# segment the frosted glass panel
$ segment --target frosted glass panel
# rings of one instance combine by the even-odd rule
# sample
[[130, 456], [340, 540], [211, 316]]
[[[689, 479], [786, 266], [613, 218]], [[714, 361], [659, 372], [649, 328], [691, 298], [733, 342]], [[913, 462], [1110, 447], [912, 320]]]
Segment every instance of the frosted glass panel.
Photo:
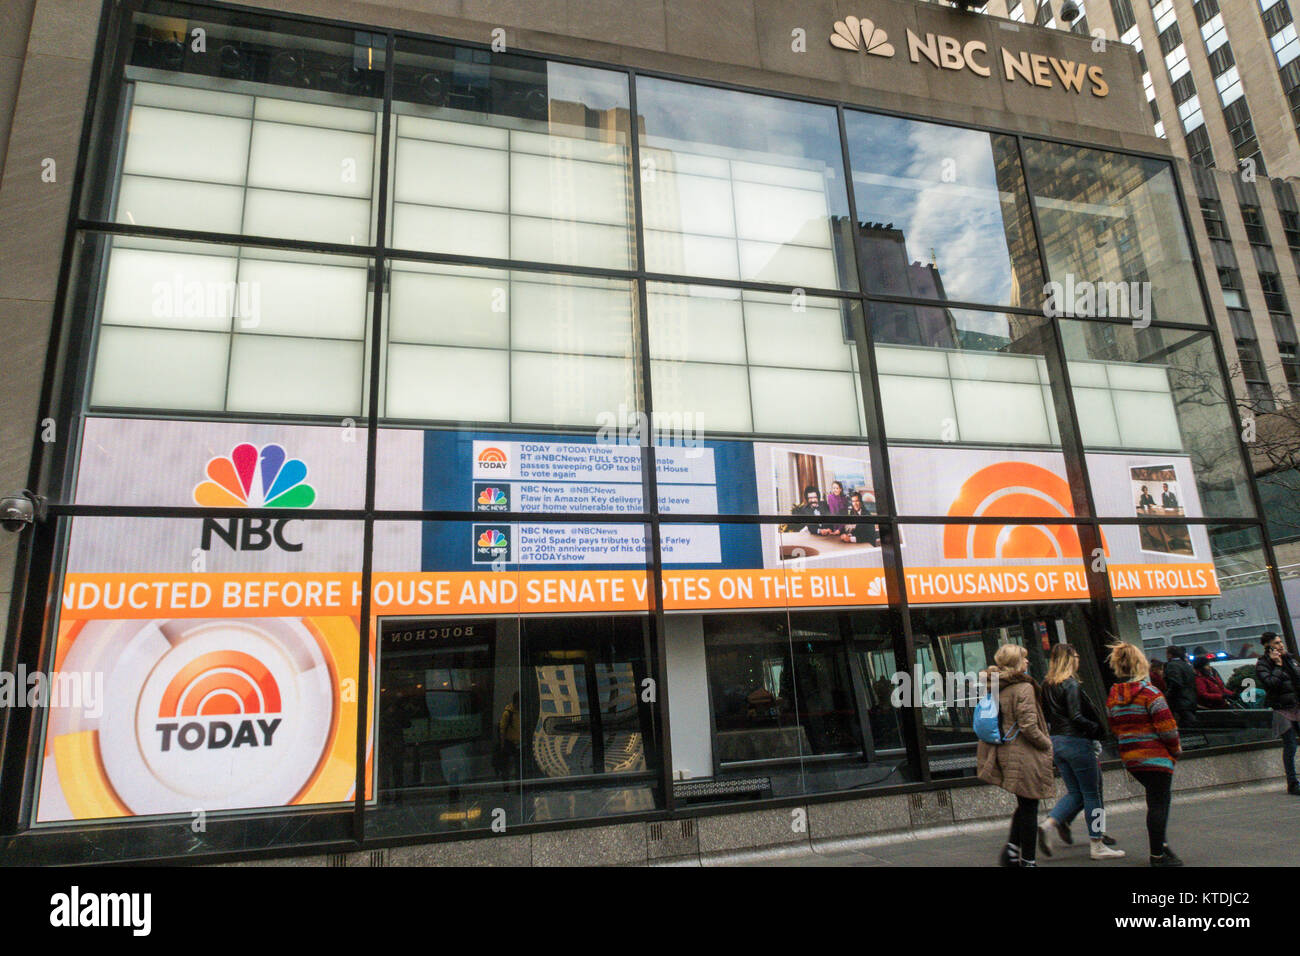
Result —
[[752, 399], [755, 431], [780, 434], [815, 435], [854, 435], [862, 433], [855, 379], [852, 374], [754, 366], [750, 370]]
[[358, 260], [355, 267], [277, 261], [245, 258], [240, 262], [239, 281], [249, 283], [249, 289], [256, 292], [258, 309], [255, 325], [250, 325], [252, 317], [241, 318], [240, 328], [246, 331], [320, 337], [360, 339], [364, 337], [367, 317], [367, 271], [364, 260]]
[[583, 286], [575, 283], [549, 283], [520, 281], [516, 278], [510, 289], [510, 305], [512, 345], [516, 349], [624, 356], [633, 355], [632, 301], [629, 288], [624, 284], [621, 288]]
[[1109, 391], [1103, 389], [1074, 387], [1074, 400], [1082, 442], [1089, 447], [1116, 447], [1120, 445], [1120, 436], [1113, 403]]
[[394, 206], [393, 244], [400, 248], [495, 258], [507, 258], [509, 254], [509, 219], [501, 214], [406, 204], [398, 204]]
[[591, 266], [614, 269], [625, 269], [630, 266], [630, 234], [624, 227], [558, 220], [515, 217], [510, 220], [513, 258], [526, 261], [551, 262], [580, 262]]
[[510, 160], [510, 191], [512, 212], [517, 215], [595, 222], [625, 226], [628, 218], [629, 200], [626, 185], [626, 167], [621, 160], [618, 164], [586, 162], [558, 157], [515, 153]]
[[106, 326], [100, 330], [90, 404], [95, 407], [162, 408], [202, 411], [221, 410], [224, 399], [228, 335]]
[[476, 209], [504, 213], [508, 207], [508, 154], [504, 150], [426, 141], [398, 139], [394, 195], [398, 202]]
[[460, 275], [446, 275], [409, 272], [394, 269], [391, 276], [390, 319], [390, 340], [407, 342], [506, 348], [509, 343], [508, 283], [505, 279]]
[[690, 274], [726, 279], [740, 279], [737, 247], [734, 240], [688, 234], [646, 230], [644, 237], [647, 270], [667, 274]]
[[742, 308], [739, 298], [724, 298], [654, 293], [647, 294], [651, 356], [660, 359], [737, 363], [746, 362], [746, 339]]
[[1025, 444], [1049, 444], [1051, 437], [1040, 387], [1036, 385], [990, 381], [957, 380], [953, 382], [959, 436], [962, 441]]
[[579, 355], [548, 355], [514, 352], [511, 361], [512, 408], [514, 421], [541, 424], [598, 425], [602, 414], [618, 415], [620, 407], [630, 410], [636, 409], [634, 367], [632, 361]]
[[1113, 396], [1119, 425], [1122, 446], [1130, 448], [1145, 448], [1163, 450], [1180, 450], [1182, 446], [1177, 417], [1168, 394], [1116, 391]]
[[365, 356], [361, 342], [353, 342], [250, 335], [235, 335], [232, 343], [228, 406], [231, 411], [258, 411], [288, 413], [355, 415], [361, 411], [361, 387]]
[[124, 173], [238, 185], [244, 182], [250, 127], [249, 120], [226, 116], [202, 114], [171, 109], [137, 106], [131, 111], [123, 168]]
[[[388, 351], [386, 415], [395, 418], [473, 422], [482, 421], [507, 421], [509, 417], [509, 352], [495, 350], [392, 345]], [[466, 387], [467, 382], [475, 383], [472, 388]]]
[[[644, 177], [642, 189], [644, 224], [647, 229], [726, 237], [734, 236], [736, 231], [731, 184], [727, 179], [678, 174], [664, 169], [655, 169], [654, 175]], [[650, 155], [652, 162], [656, 158], [653, 150]]]
[[332, 128], [357, 132], [374, 133], [376, 117], [372, 111], [265, 97], [259, 97], [256, 102], [256, 119], [295, 124], [310, 127]]
[[886, 434], [893, 440], [906, 439], [941, 440], [945, 432], [945, 420], [957, 421], [950, 383], [945, 379], [934, 379], [891, 376], [881, 376], [879, 385], [884, 412]]
[[231, 234], [240, 232], [242, 219], [243, 191], [241, 187], [132, 176], [123, 176], [116, 207], [116, 222]]
[[304, 191], [341, 196], [368, 197], [371, 191], [374, 137], [366, 134], [277, 123], [258, 122], [254, 128], [248, 178], [249, 186]]
[[877, 347], [876, 354], [878, 371], [882, 374], [889, 374], [946, 377], [948, 373], [947, 356], [944, 351], [924, 349]]
[[[775, 243], [796, 243], [829, 249], [831, 242], [825, 191], [790, 188], [772, 184], [737, 182], [734, 186], [738, 232], [741, 237]], [[787, 171], [773, 168], [774, 177]]]
[[[684, 255], [668, 243], [651, 255], [648, 239], [647, 260], [656, 271], [781, 283], [808, 288], [856, 288], [856, 270], [838, 252], [850, 250], [847, 197], [837, 113], [823, 106], [640, 76], [637, 96], [643, 158], [650, 164], [643, 181], [645, 220], [650, 231], [676, 233]], [[726, 257], [719, 250], [700, 257], [691, 248], [693, 235], [732, 240], [733, 257]], [[840, 243], [833, 242], [833, 231], [844, 228]], [[734, 257], [740, 271], [734, 272], [728, 260]]]
[[1169, 373], [1165, 368], [1157, 366], [1144, 366], [1120, 364], [1107, 365], [1107, 371], [1111, 387], [1118, 389], [1147, 390], [1168, 393], [1170, 388]]
[[655, 412], [659, 414], [690, 414], [699, 427], [709, 431], [749, 432], [753, 430], [749, 398], [748, 372], [744, 366], [654, 362], [652, 366], [652, 387]]
[[231, 322], [236, 264], [234, 258], [168, 253], [144, 249], [116, 248], [110, 258], [101, 319], [104, 323], [227, 331]]
[[266, 235], [286, 238], [315, 239], [344, 244], [368, 244], [370, 234], [370, 205], [367, 200], [331, 197], [312, 194], [249, 189], [243, 231], [250, 235]]
[[253, 112], [253, 96], [208, 90], [185, 86], [158, 83], [138, 82], [133, 86], [133, 106], [150, 106], [184, 110], [205, 115], [222, 115], [249, 118]]
[[755, 364], [796, 366], [812, 368], [849, 370], [853, 367], [853, 344], [845, 342], [845, 319], [838, 309], [809, 308], [804, 312], [796, 312], [789, 301], [783, 303], [746, 301], [744, 306], [749, 358]]
[[781, 245], [750, 241], [740, 241], [739, 248], [742, 280], [778, 283], [798, 282], [809, 287], [834, 290], [838, 284], [835, 261], [830, 250], [793, 245]]

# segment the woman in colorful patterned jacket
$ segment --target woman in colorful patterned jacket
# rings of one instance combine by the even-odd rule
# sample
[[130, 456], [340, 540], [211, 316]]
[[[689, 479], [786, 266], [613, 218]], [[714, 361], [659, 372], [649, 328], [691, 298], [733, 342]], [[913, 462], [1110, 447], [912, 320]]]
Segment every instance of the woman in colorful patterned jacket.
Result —
[[1111, 646], [1109, 665], [1119, 682], [1112, 686], [1106, 703], [1111, 730], [1117, 739], [1121, 758], [1127, 770], [1144, 788], [1146, 795], [1150, 864], [1155, 867], [1175, 867], [1184, 865], [1166, 843], [1166, 827], [1171, 804], [1172, 782], [1175, 764], [1182, 752], [1177, 724], [1162, 693], [1149, 682], [1149, 662], [1139, 647], [1121, 642]]

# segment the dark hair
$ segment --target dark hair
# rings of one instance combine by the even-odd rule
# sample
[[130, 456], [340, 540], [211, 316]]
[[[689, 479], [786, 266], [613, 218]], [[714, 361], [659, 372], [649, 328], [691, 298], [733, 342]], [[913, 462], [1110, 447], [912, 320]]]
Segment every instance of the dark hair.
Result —
[[1184, 648], [1174, 645], [1172, 645], [1167, 648], [1167, 652], [1170, 657], [1176, 659], [1186, 659], [1186, 652]]
[[1210, 667], [1210, 663], [1208, 658], [1199, 658], [1194, 663], [1194, 668], [1198, 670], [1204, 669], [1209, 671]]
[[811, 494], [817, 494], [820, 498], [820, 491], [815, 485], [809, 485], [804, 488], [804, 498]]
[[1260, 642], [1266, 645], [1279, 638], [1279, 634], [1270, 630], [1262, 633]]

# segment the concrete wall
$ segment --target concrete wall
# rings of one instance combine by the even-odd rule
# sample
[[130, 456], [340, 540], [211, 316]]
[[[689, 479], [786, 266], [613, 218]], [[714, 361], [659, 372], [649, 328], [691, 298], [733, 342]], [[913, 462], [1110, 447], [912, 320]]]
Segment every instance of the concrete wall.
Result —
[[[666, 821], [602, 825], [551, 832], [500, 836], [341, 854], [265, 860], [233, 865], [366, 866], [556, 866], [719, 864], [775, 852], [806, 853], [852, 846], [854, 840], [925, 835], [963, 824], [1010, 819], [1016, 800], [1001, 789], [982, 785], [919, 793], [890, 795]], [[1280, 781], [1280, 759], [1275, 748], [1190, 759], [1181, 762], [1173, 780], [1176, 794], [1187, 796], [1269, 780]], [[1105, 771], [1103, 785], [1108, 807], [1145, 798], [1141, 787], [1124, 770]], [[797, 831], [791, 824], [797, 811], [802, 811], [807, 830]], [[1058, 779], [1058, 799], [1065, 790]]]

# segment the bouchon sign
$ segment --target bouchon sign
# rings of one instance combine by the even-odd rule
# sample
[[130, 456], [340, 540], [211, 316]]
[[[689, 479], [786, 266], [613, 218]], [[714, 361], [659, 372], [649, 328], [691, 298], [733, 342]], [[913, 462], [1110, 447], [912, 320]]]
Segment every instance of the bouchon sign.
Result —
[[[1006, 82], [1024, 83], [1043, 88], [1060, 88], [1080, 95], [1086, 90], [1094, 97], [1106, 97], [1110, 91], [1102, 67], [1084, 62], [1001, 47], [995, 55], [983, 41], [971, 40], [964, 43], [950, 36], [928, 32], [921, 38], [909, 28], [905, 30], [909, 60], [914, 64], [925, 61], [937, 69], [970, 72], [982, 77], [992, 77], [996, 69]], [[870, 20], [850, 16], [835, 22], [830, 42], [834, 47], [892, 59], [896, 52], [886, 31]]]

